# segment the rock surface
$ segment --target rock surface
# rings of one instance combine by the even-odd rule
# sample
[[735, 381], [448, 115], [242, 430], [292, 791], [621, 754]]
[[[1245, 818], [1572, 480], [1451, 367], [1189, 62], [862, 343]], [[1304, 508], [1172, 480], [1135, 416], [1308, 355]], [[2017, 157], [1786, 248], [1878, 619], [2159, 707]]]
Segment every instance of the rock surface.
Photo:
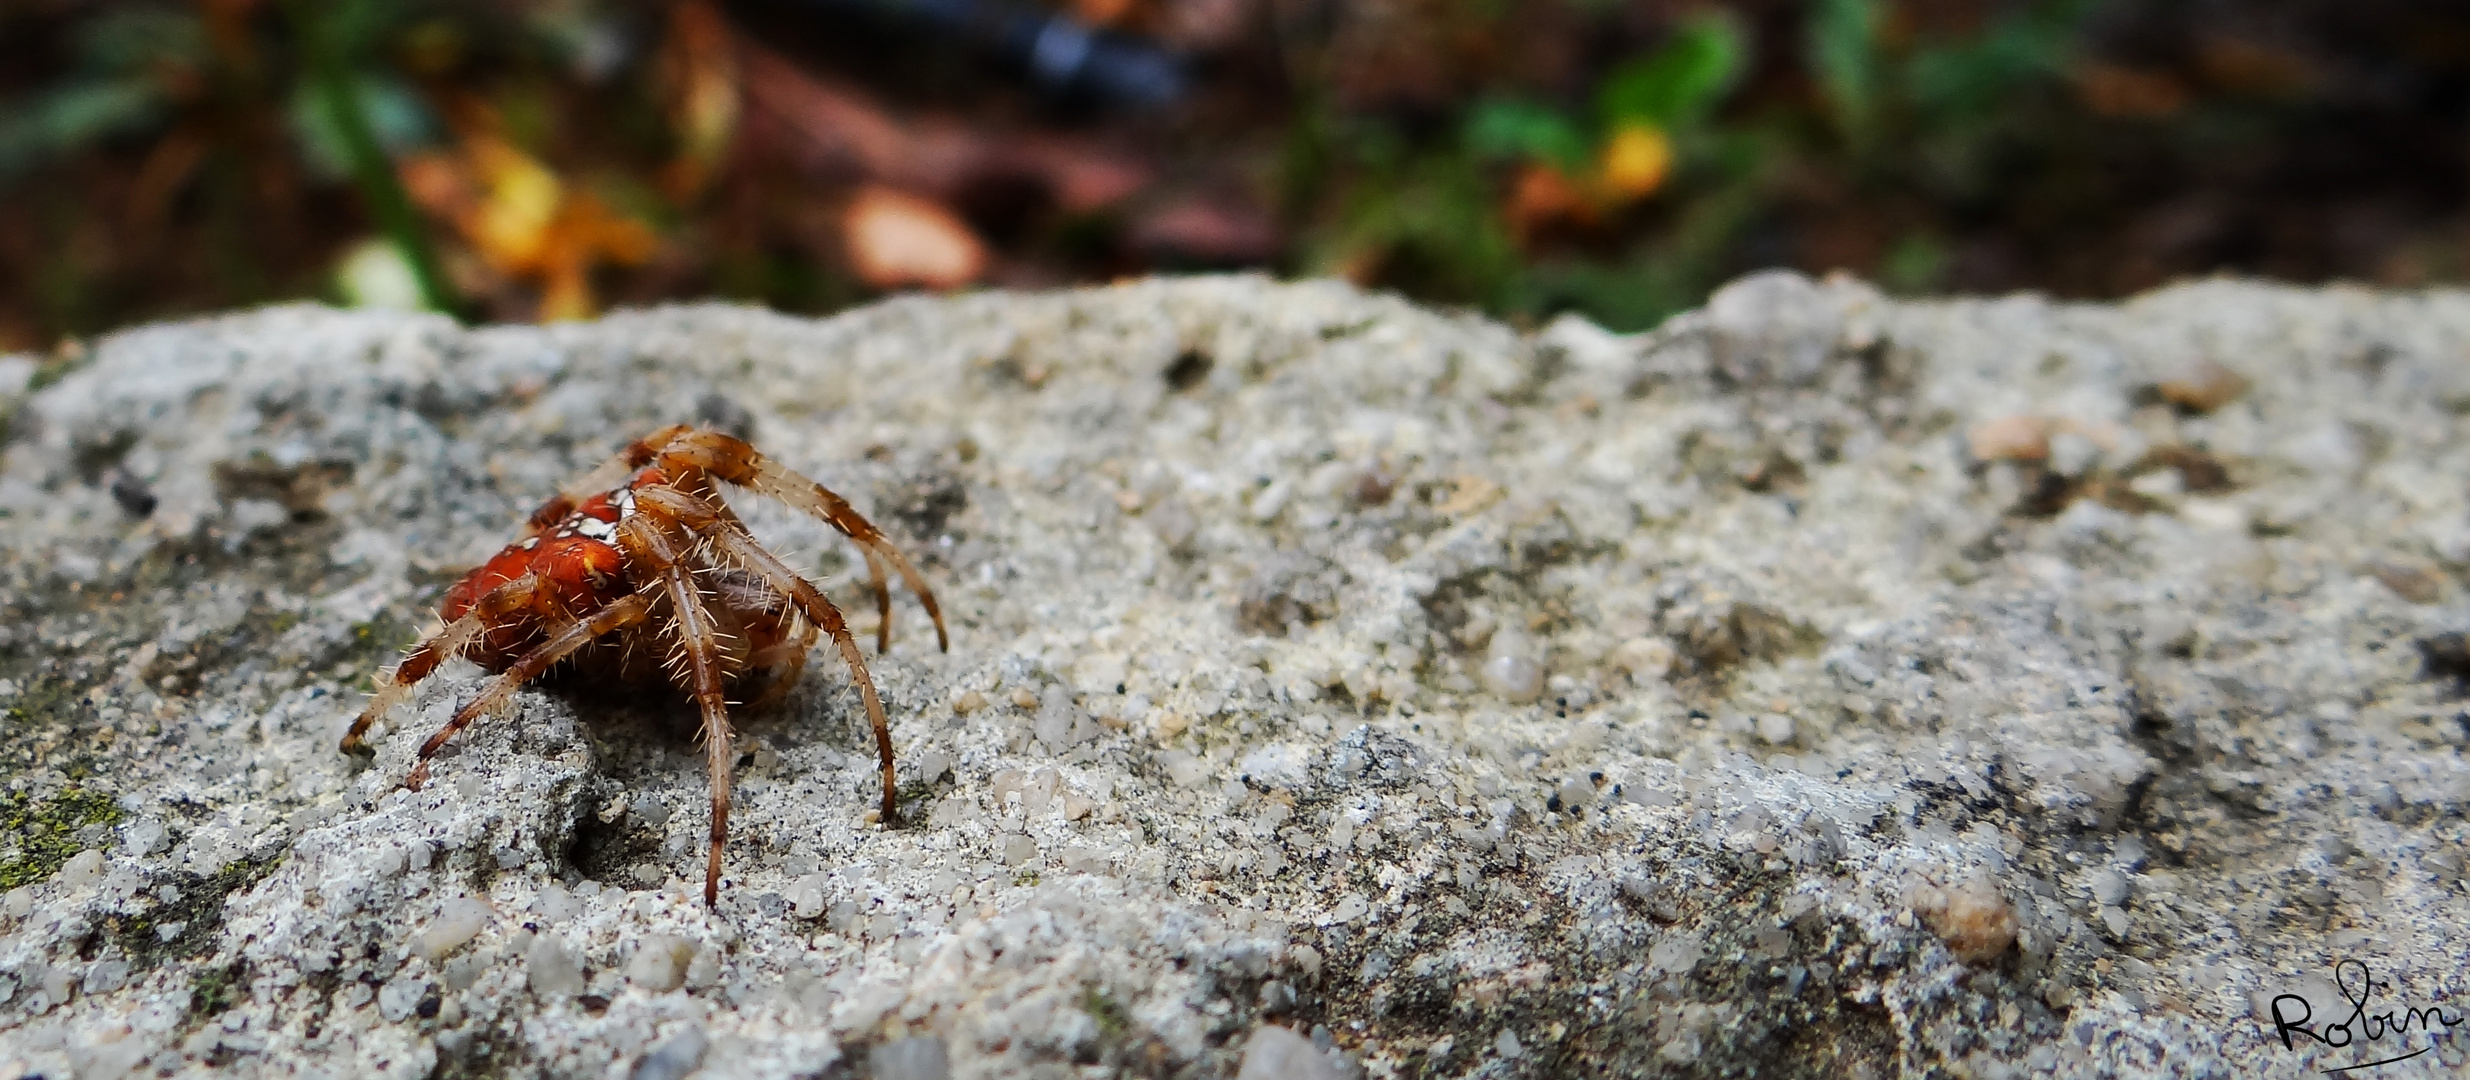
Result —
[[[1532, 335], [1331, 285], [1206, 278], [1057, 294], [897, 300], [817, 323], [727, 307], [670, 308], [551, 328], [461, 329], [438, 319], [290, 307], [114, 334], [83, 355], [0, 359], [0, 710], [0, 1076], [831, 1076], [2294, 1075], [2385, 1056], [2274, 1038], [2272, 998], [2307, 995], [2318, 1025], [2350, 1012], [2331, 987], [2336, 959], [2371, 962], [2381, 1005], [2464, 1008], [2465, 570], [2470, 568], [2470, 297], [2194, 283], [2119, 305], [1891, 301], [1855, 282], [1752, 277], [1652, 334], [1619, 338], [1570, 320]], [[550, 681], [460, 738], [422, 793], [397, 790], [415, 746], [483, 677], [453, 664], [392, 716], [366, 769], [334, 751], [339, 731], [457, 574], [509, 540], [534, 504], [629, 438], [674, 420], [730, 428], [850, 496], [921, 560], [954, 623], [948, 655], [903, 598], [894, 649], [871, 662], [893, 715], [909, 828], [870, 825], [875, 780], [849, 680], [824, 652], [783, 706], [748, 712], [721, 908], [699, 904], [706, 780], [683, 702]], [[823, 526], [741, 499], [753, 528], [872, 627], [857, 561]], [[2454, 1043], [2388, 1072], [2463, 1059]]]

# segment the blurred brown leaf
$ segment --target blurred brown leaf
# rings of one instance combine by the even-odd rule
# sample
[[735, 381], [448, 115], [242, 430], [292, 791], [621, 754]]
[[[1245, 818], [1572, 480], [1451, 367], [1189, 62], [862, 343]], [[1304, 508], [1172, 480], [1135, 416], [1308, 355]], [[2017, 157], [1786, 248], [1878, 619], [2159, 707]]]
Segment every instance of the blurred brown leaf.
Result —
[[1167, 201], [1139, 216], [1128, 231], [1131, 245], [1152, 259], [1163, 262], [1220, 265], [1256, 264], [1270, 261], [1280, 252], [1280, 230], [1264, 211], [1195, 197]]
[[680, 142], [678, 153], [663, 173], [663, 184], [672, 198], [683, 202], [701, 191], [724, 159], [737, 128], [740, 109], [740, 86], [734, 34], [719, 9], [707, 0], [683, 0], [671, 9], [670, 31], [663, 43], [659, 66], [670, 123]]
[[2316, 66], [2304, 56], [2277, 46], [2231, 37], [2211, 37], [2199, 44], [2198, 65], [2208, 81], [2229, 92], [2270, 97], [2298, 96], [2312, 89], [2320, 79]]
[[1157, 171], [1143, 159], [1111, 150], [1084, 139], [1033, 132], [1001, 133], [941, 117], [897, 115], [854, 88], [816, 77], [769, 50], [747, 42], [742, 55], [748, 111], [779, 126], [793, 160], [820, 177], [876, 182], [946, 202], [994, 177], [1027, 176], [1039, 182], [1058, 209], [1083, 213], [1118, 202], [1149, 184]]
[[2089, 109], [2100, 115], [2123, 118], [2152, 119], [2170, 116], [2185, 107], [2189, 98], [2187, 90], [2179, 81], [2166, 73], [2150, 72], [2113, 64], [2088, 63], [2076, 72], [2076, 84], [2079, 95]]

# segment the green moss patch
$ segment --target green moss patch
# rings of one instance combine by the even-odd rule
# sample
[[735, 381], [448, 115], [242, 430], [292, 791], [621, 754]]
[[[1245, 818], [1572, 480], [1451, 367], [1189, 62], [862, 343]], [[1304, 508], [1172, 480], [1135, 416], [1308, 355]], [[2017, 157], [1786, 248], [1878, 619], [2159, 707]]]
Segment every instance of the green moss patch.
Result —
[[72, 787], [39, 802], [21, 791], [0, 795], [0, 833], [5, 833], [12, 850], [0, 855], [0, 890], [12, 889], [46, 879], [59, 871], [66, 861], [85, 846], [74, 838], [77, 831], [91, 825], [116, 825], [125, 818], [113, 797], [102, 792]]

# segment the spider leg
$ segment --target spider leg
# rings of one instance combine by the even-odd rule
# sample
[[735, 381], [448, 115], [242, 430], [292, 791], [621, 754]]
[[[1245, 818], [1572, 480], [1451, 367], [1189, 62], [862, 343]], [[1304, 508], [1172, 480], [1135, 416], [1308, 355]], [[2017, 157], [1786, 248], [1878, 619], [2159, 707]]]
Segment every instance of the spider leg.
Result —
[[461, 654], [479, 640], [493, 622], [511, 612], [531, 606], [537, 598], [540, 582], [535, 575], [528, 574], [505, 582], [482, 597], [464, 615], [420, 641], [393, 670], [382, 679], [377, 690], [344, 736], [339, 749], [346, 754], [364, 755], [372, 752], [365, 742], [366, 731], [378, 718], [403, 701], [415, 685], [443, 663]]
[[891, 598], [887, 583], [885, 564], [875, 550], [868, 547], [860, 547], [868, 569], [871, 587], [878, 607], [878, 655], [888, 651], [891, 638], [892, 616]]
[[685, 569], [673, 564], [662, 574], [693, 694], [702, 711], [710, 782], [711, 812], [705, 895], [707, 907], [716, 906], [731, 800], [731, 774], [734, 762], [732, 736], [722, 686], [723, 679], [719, 630], [706, 607], [701, 589]]
[[[722, 684], [725, 680], [722, 632], [706, 606], [704, 592], [688, 562], [700, 555], [699, 545], [680, 545], [669, 530], [682, 524], [698, 533], [710, 528], [728, 528], [734, 525], [700, 500], [665, 486], [653, 485], [637, 491], [638, 513], [620, 521], [617, 539], [631, 557], [659, 575], [659, 586], [669, 598], [679, 660], [683, 661], [689, 689], [702, 710], [712, 799], [705, 896], [708, 907], [716, 905], [730, 807], [733, 742]], [[684, 516], [675, 511], [680, 505], [690, 512]]]
[[795, 687], [818, 634], [813, 627], [780, 593], [756, 575], [742, 570], [730, 569], [704, 577], [704, 586], [715, 594], [721, 606], [750, 620], [746, 628], [753, 646], [745, 660], [746, 672], [764, 671], [769, 677], [768, 685], [751, 704], [759, 706], [778, 700]]
[[[878, 557], [897, 571], [935, 623], [940, 650], [948, 651], [948, 633], [936, 599], [914, 566], [877, 528], [835, 492], [764, 455], [745, 442], [720, 433], [696, 430], [676, 434], [658, 454], [659, 459], [693, 466], [731, 484], [776, 499], [831, 524], [866, 552], [881, 604], [888, 611], [889, 600], [880, 567], [872, 565]], [[888, 619], [880, 639], [888, 642]]]
[[796, 633], [770, 648], [760, 651], [750, 658], [750, 667], [771, 669], [774, 674], [769, 684], [752, 704], [759, 706], [775, 702], [786, 696], [799, 682], [810, 651], [819, 635], [812, 623], [801, 618], [797, 620]]
[[706, 535], [718, 556], [762, 577], [835, 641], [857, 684], [876, 740], [883, 783], [881, 819], [888, 827], [899, 824], [893, 751], [886, 715], [864, 660], [841, 612], [827, 597], [756, 542], [743, 528], [720, 517], [711, 506], [690, 495], [667, 488], [648, 487], [636, 493], [638, 510], [649, 508], [673, 518], [699, 534]]
[[688, 425], [674, 425], [649, 434], [621, 449], [561, 489], [560, 497], [578, 502], [616, 488], [634, 471], [650, 461], [659, 448], [676, 439], [680, 434], [692, 430]]
[[485, 685], [479, 695], [461, 708], [419, 748], [415, 765], [404, 781], [405, 788], [418, 791], [427, 781], [431, 758], [445, 743], [479, 717], [503, 704], [518, 688], [601, 635], [642, 620], [650, 610], [650, 597], [638, 592], [615, 601], [586, 618], [571, 621], [549, 628], [546, 639]]

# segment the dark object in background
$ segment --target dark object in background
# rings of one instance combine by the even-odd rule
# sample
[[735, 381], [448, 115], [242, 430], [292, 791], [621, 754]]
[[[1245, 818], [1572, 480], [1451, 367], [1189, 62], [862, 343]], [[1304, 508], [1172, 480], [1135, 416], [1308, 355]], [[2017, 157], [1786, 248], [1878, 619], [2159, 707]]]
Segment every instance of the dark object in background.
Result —
[[952, 40], [989, 55], [1006, 66], [1018, 70], [1043, 91], [1065, 101], [1120, 108], [1157, 109], [1175, 105], [1185, 98], [1189, 83], [1180, 59], [1141, 39], [1088, 26], [1068, 14], [1004, 0], [801, 0], [790, 4], [766, 5], [761, 13], [742, 3], [733, 9], [743, 22], [777, 23], [786, 20], [845, 26], [851, 23], [888, 38], [925, 36]]
[[142, 480], [122, 469], [115, 468], [108, 475], [108, 490], [122, 510], [132, 517], [141, 518], [149, 516], [158, 505], [158, 498]]
[[2450, 678], [2470, 682], [2470, 636], [2460, 632], [2449, 632], [2422, 639], [2418, 644], [2426, 675], [2431, 678]]

